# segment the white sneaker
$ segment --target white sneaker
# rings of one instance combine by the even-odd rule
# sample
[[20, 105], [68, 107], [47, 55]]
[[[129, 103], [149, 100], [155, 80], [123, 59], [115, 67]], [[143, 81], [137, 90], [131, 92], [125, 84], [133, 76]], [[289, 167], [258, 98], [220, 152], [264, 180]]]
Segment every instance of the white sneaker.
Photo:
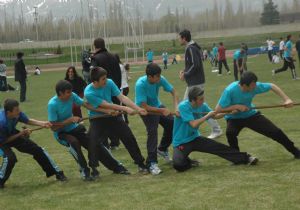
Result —
[[272, 70], [272, 75], [274, 78], [275, 74], [275, 70]]
[[218, 131], [217, 132], [215, 131], [214, 131], [206, 138], [215, 139], [219, 137], [223, 134], [222, 130]]
[[220, 71], [217, 69], [213, 69], [212, 72], [215, 72], [213, 73], [218, 72]]
[[298, 77], [294, 78], [292, 79], [294, 80], [300, 80], [300, 78]]
[[231, 71], [229, 71], [228, 70], [227, 75], [231, 75]]
[[248, 165], [256, 165], [259, 160], [258, 158], [251, 156], [248, 158]]
[[152, 175], [158, 175], [163, 172], [162, 171], [160, 168], [159, 168], [157, 163], [153, 162], [154, 163], [150, 163], [150, 165], [149, 170]]

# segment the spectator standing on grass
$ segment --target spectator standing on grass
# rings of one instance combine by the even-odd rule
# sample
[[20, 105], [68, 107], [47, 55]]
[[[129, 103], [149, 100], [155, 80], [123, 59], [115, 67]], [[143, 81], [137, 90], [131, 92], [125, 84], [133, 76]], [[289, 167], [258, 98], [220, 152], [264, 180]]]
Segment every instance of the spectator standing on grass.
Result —
[[24, 54], [23, 52], [19, 52], [16, 54], [17, 58], [15, 62], [15, 81], [18, 81], [20, 85], [20, 102], [25, 102], [26, 98], [26, 92], [27, 86], [26, 88], [27, 73], [23, 59]]
[[227, 74], [230, 74], [230, 70], [227, 64], [226, 53], [226, 48], [224, 46], [223, 42], [221, 42], [219, 43], [218, 54], [218, 59], [219, 67], [219, 71], [218, 75], [221, 76], [222, 74], [222, 67], [223, 63], [225, 68], [226, 68], [227, 72]]
[[153, 61], [154, 52], [149, 48], [147, 53], [146, 54], [147, 59], [148, 63], [152, 63]]
[[243, 64], [242, 62], [243, 68], [243, 70], [246, 71], [248, 70], [247, 66], [248, 52], [248, 47], [246, 43], [241, 43], [241, 49], [243, 49], [245, 53], [244, 52], [243, 60]]
[[10, 90], [14, 91], [16, 89], [14, 88], [8, 84], [7, 80], [7, 76], [6, 74], [7, 70], [7, 66], [5, 65], [3, 60], [1, 58], [0, 61], [0, 91], [6, 91]]
[[[77, 94], [80, 98], [83, 98], [84, 96], [84, 90], [87, 85], [87, 84], [82, 77], [79, 76], [74, 66], [70, 66], [66, 71], [65, 80], [71, 83], [72, 85], [72, 91]], [[78, 117], [82, 118], [82, 114], [80, 106], [76, 105], [76, 103], [73, 103], [72, 110], [73, 115]]]
[[271, 38], [268, 38], [266, 41], [267, 45], [268, 57], [270, 62], [272, 62], [273, 51], [273, 47], [275, 43]]
[[164, 65], [164, 69], [168, 69], [168, 59], [169, 57], [167, 52], [165, 50], [162, 54], [163, 63]]
[[212, 52], [213, 58], [214, 68], [216, 68], [217, 70], [218, 66], [218, 48], [214, 42], [213, 45]]
[[[185, 68], [182, 72], [181, 70], [179, 76], [181, 80], [186, 82], [187, 83], [187, 87], [183, 98], [184, 100], [188, 98], [188, 93], [190, 89], [194, 87], [198, 87], [204, 90], [205, 82], [204, 68], [203, 65], [201, 53], [201, 49], [199, 45], [191, 39], [191, 35], [190, 31], [186, 30], [184, 30], [179, 33], [179, 41], [182, 46], [185, 46]], [[217, 121], [213, 119], [210, 119], [206, 122], [208, 122], [212, 130], [211, 134], [207, 137], [213, 139], [218, 137], [222, 135], [222, 130]]]

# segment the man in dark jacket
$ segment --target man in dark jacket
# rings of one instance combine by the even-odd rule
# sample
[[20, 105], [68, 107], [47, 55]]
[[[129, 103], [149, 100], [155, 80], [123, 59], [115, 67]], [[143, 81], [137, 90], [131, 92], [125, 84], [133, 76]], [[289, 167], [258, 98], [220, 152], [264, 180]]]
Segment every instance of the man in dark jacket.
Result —
[[[190, 31], [186, 30], [184, 30], [179, 33], [179, 41], [181, 45], [186, 46], [185, 53], [185, 70], [181, 71], [179, 76], [181, 80], [186, 81], [187, 85], [186, 91], [184, 95], [184, 100], [188, 98], [188, 93], [190, 89], [194, 87], [198, 87], [202, 89], [204, 92], [205, 77], [204, 73], [204, 69], [201, 56], [202, 54], [201, 47], [195, 42], [191, 39], [191, 35]], [[218, 137], [222, 135], [222, 131], [219, 125], [216, 120], [212, 119], [210, 119], [206, 122], [208, 122], [212, 130], [212, 133], [207, 137], [213, 139]]]
[[[115, 56], [109, 52], [108, 51], [105, 47], [105, 42], [103, 38], [98, 38], [94, 40], [94, 44], [95, 50], [94, 54], [91, 59], [91, 68], [96, 67], [100, 67], [104, 68], [107, 72], [107, 76], [110, 80], [111, 78], [120, 90], [121, 87], [121, 71], [119, 63]], [[113, 148], [118, 148], [119, 144], [120, 144], [119, 139], [115, 138], [117, 137], [110, 136], [111, 142], [110, 147]], [[120, 101], [115, 97], [113, 97], [112, 100], [114, 104], [120, 104]], [[108, 147], [108, 142], [104, 142], [104, 145]]]
[[103, 38], [98, 38], [94, 40], [95, 54], [92, 56], [91, 67], [100, 67], [104, 68], [107, 72], [107, 77], [113, 80], [116, 85], [120, 88], [121, 86], [121, 70], [118, 62], [114, 55], [113, 55], [106, 50], [105, 46], [105, 42]]
[[16, 56], [17, 56], [17, 58], [15, 62], [15, 81], [18, 81], [20, 84], [20, 102], [24, 102], [26, 99], [26, 85], [27, 73], [26, 71], [24, 62], [22, 58], [23, 58], [24, 53], [22, 52], [18, 52]]

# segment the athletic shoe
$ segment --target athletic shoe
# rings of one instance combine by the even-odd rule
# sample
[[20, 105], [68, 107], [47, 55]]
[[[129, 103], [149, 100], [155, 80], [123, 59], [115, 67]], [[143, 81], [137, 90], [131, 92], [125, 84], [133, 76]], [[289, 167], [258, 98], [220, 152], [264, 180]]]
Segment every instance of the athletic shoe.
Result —
[[81, 171], [81, 176], [84, 181], [94, 181], [93, 177], [90, 176], [90, 169], [88, 168], [86, 168]]
[[206, 138], [215, 139], [219, 137], [223, 134], [222, 130], [218, 130], [220, 131], [214, 131]]
[[227, 75], [231, 75], [231, 71], [229, 71], [228, 70]]
[[65, 176], [63, 171], [58, 171], [60, 172], [57, 172], [56, 176], [56, 180], [61, 181], [62, 182], [67, 181], [67, 177]]
[[300, 78], [298, 77], [294, 78], [292, 79], [294, 80], [300, 80]]
[[272, 76], [274, 77], [276, 73], [275, 74], [275, 70], [272, 70]]
[[220, 71], [217, 69], [213, 69], [212, 72], [215, 73]]
[[130, 175], [131, 174], [124, 166], [120, 165], [119, 166], [114, 172], [116, 174], [126, 175]]
[[248, 165], [256, 165], [259, 160], [258, 158], [251, 156], [249, 156], [248, 161]]
[[300, 150], [298, 150], [294, 155], [295, 159], [300, 159]]
[[3, 189], [4, 189], [4, 184], [2, 183], [0, 183], [0, 190]]
[[138, 165], [138, 172], [144, 174], [148, 174], [149, 173], [148, 168], [144, 165], [146, 164], [142, 163]]
[[217, 76], [222, 76], [222, 74], [217, 74]]
[[91, 176], [94, 180], [95, 179], [99, 178], [100, 174], [98, 170], [96, 168], [92, 168]]
[[160, 168], [159, 168], [157, 163], [153, 162], [151, 164], [150, 162], [149, 172], [153, 175], [158, 175], [163, 172], [162, 171]]
[[163, 158], [164, 158], [164, 160], [168, 163], [172, 162], [172, 160], [169, 155], [168, 151], [162, 151], [158, 149], [157, 150], [157, 154]]

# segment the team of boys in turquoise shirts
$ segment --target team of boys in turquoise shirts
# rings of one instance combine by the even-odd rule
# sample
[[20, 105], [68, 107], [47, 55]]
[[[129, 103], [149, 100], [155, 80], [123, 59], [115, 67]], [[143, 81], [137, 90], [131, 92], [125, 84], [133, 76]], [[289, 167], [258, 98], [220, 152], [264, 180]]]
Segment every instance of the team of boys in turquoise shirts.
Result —
[[[100, 174], [97, 170], [99, 160], [112, 171], [119, 174], [129, 174], [128, 170], [118, 161], [112, 155], [103, 145], [103, 140], [112, 132], [117, 133], [137, 166], [139, 171], [145, 173], [149, 171], [155, 175], [161, 173], [156, 158], [150, 158], [153, 153], [153, 147], [157, 151], [163, 148], [159, 154], [165, 158], [169, 159], [168, 148], [172, 141], [173, 147], [173, 167], [178, 171], [184, 171], [198, 164], [198, 162], [189, 158], [189, 154], [194, 151], [206, 152], [220, 156], [236, 164], [256, 164], [258, 159], [244, 152], [240, 152], [237, 141], [237, 137], [242, 128], [247, 127], [272, 139], [283, 145], [295, 158], [300, 159], [300, 152], [282, 131], [256, 110], [252, 108], [252, 100], [254, 96], [272, 90], [284, 100], [284, 104], [289, 108], [294, 103], [286, 96], [280, 88], [273, 84], [257, 82], [257, 76], [251, 72], [244, 72], [239, 82], [234, 82], [225, 89], [214, 112], [204, 101], [204, 92], [199, 88], [191, 88], [188, 99], [179, 103], [174, 88], [161, 73], [160, 67], [154, 63], [150, 63], [146, 68], [146, 75], [137, 80], [136, 85], [135, 103], [121, 93], [112, 80], [106, 78], [106, 71], [98, 66], [91, 71], [92, 83], [86, 87], [85, 92], [86, 103], [74, 93], [70, 92], [72, 90], [67, 81], [59, 81], [56, 87], [57, 94], [48, 102], [48, 120], [54, 125], [61, 125], [54, 132], [54, 136], [62, 145], [67, 146], [80, 167], [80, 172], [85, 180], [93, 180]], [[0, 170], [0, 183], [3, 187], [15, 162], [10, 162], [11, 156], [7, 149], [14, 146], [14, 142], [4, 143], [8, 138], [18, 132], [16, 128], [17, 121], [26, 123], [25, 116], [21, 111], [15, 118], [7, 120], [7, 116], [13, 111], [2, 110], [0, 114], [0, 153], [10, 166], [10, 171], [7, 171], [8, 166], [2, 163]], [[153, 132], [156, 136], [147, 139], [147, 145], [152, 144], [151, 152], [147, 146], [148, 156], [146, 162], [142, 155], [134, 135], [129, 127], [115, 111], [124, 111], [130, 114], [140, 114], [147, 128], [147, 117], [155, 116], [153, 131], [147, 129], [148, 135]], [[221, 118], [225, 116], [227, 123], [226, 135], [230, 146], [225, 145], [204, 137], [199, 133], [199, 125], [209, 118]], [[88, 135], [80, 123], [80, 118], [73, 117], [71, 109], [73, 103], [84, 106], [89, 109], [90, 127]], [[160, 87], [173, 95], [175, 111], [175, 117], [170, 116], [170, 111], [162, 105], [159, 99], [159, 93]], [[157, 125], [162, 121], [167, 119], [161, 118], [167, 116], [173, 127], [171, 131], [162, 125], [165, 131], [162, 138], [161, 145], [157, 148]], [[85, 147], [88, 151], [89, 163], [87, 164], [79, 146]], [[117, 96], [121, 102], [127, 106], [114, 105], [110, 97]], [[47, 175], [60, 174], [60, 170], [53, 170]], [[82, 134], [87, 142], [82, 143]], [[110, 113], [111, 117], [100, 117]], [[157, 168], [151, 170], [153, 163]], [[260, 128], [252, 124], [260, 124]], [[93, 170], [90, 174], [89, 166]], [[17, 103], [13, 108], [19, 107]], [[38, 162], [42, 165], [49, 164]], [[17, 141], [23, 141], [20, 137]]]

